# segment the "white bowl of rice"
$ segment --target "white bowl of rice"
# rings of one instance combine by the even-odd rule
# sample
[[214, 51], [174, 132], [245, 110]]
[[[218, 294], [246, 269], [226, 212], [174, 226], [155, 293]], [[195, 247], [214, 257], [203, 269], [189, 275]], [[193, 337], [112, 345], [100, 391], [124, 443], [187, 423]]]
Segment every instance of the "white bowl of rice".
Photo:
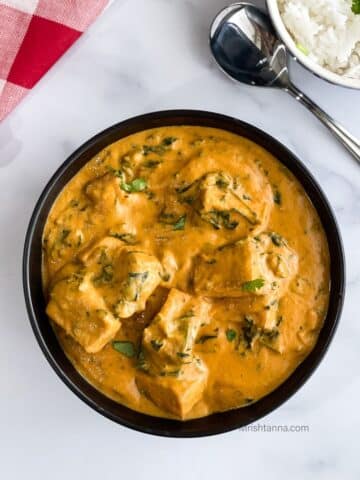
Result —
[[304, 66], [320, 77], [332, 83], [346, 87], [360, 89], [360, 0], [266, 0], [269, 13], [277, 33], [292, 55]]

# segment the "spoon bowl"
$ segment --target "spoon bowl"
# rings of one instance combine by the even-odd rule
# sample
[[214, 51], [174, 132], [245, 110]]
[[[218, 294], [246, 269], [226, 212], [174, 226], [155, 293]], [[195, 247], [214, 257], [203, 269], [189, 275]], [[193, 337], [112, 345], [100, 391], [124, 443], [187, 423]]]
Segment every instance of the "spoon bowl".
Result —
[[269, 17], [261, 10], [248, 3], [236, 3], [224, 9], [218, 14], [210, 28], [210, 47], [213, 55], [220, 68], [235, 81], [258, 86], [282, 86], [277, 83], [288, 79], [287, 70], [287, 58], [286, 51], [283, 45], [277, 38]]

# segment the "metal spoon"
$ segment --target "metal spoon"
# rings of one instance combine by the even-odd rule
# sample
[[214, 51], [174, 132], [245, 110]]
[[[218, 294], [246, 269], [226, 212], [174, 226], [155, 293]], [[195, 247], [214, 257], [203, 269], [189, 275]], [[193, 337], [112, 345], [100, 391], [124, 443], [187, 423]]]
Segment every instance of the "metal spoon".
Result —
[[288, 67], [288, 57], [285, 45], [278, 38], [269, 18], [262, 10], [248, 3], [240, 2], [223, 9], [216, 17], [210, 29], [210, 48], [215, 59], [220, 68], [235, 81], [256, 86], [271, 87], [279, 88], [287, 92], [306, 107], [324, 123], [338, 139], [352, 154], [360, 164], [360, 142], [327, 114], [290, 81]]

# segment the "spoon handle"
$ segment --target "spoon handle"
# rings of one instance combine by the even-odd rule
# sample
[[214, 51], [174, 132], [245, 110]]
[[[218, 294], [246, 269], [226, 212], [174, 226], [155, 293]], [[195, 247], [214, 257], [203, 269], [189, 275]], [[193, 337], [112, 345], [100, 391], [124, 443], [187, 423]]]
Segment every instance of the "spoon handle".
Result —
[[360, 164], [360, 142], [343, 127], [326, 113], [315, 103], [294, 85], [292, 84], [286, 86], [285, 90], [301, 103], [317, 117], [338, 139], [348, 150], [353, 156]]

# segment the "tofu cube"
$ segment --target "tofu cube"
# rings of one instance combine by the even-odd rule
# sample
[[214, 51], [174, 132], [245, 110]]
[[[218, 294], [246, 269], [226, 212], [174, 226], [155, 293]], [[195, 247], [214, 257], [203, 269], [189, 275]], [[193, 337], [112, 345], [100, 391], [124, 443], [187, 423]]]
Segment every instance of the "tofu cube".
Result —
[[208, 374], [206, 368], [202, 365], [192, 364], [182, 366], [180, 371], [171, 372], [166, 376], [155, 376], [144, 373], [137, 374], [136, 382], [139, 388], [144, 391], [149, 398], [159, 407], [171, 413], [175, 416], [184, 419], [196, 403], [200, 400], [206, 384]]
[[268, 183], [262, 184], [257, 177], [257, 173], [249, 169], [250, 167], [243, 165], [242, 177], [234, 177], [227, 173], [220, 171], [209, 173], [198, 179], [188, 188], [179, 187], [181, 197], [183, 202], [191, 204], [195, 210], [203, 220], [209, 223], [216, 229], [222, 229], [235, 230], [240, 225], [245, 223], [249, 227], [263, 225], [267, 222], [272, 205], [271, 189]]
[[86, 268], [92, 275], [92, 280], [96, 289], [100, 292], [115, 315], [121, 318], [126, 318], [145, 309], [147, 300], [161, 282], [162, 267], [157, 258], [142, 251], [136, 250], [136, 247], [124, 246], [123, 242], [113, 237], [106, 237], [98, 242], [81, 256]]
[[200, 359], [194, 357], [193, 350], [194, 343], [200, 326], [209, 322], [208, 314], [209, 304], [203, 300], [192, 296], [175, 289], [171, 289], [166, 301], [150, 325], [143, 331], [142, 352], [143, 359], [142, 370], [137, 377], [137, 383], [147, 394], [155, 404], [179, 417], [183, 418], [200, 398], [205, 386], [207, 378], [207, 370]]
[[60, 280], [53, 287], [50, 294], [50, 300], [47, 306], [46, 312], [51, 319], [65, 330], [67, 334], [74, 338], [88, 353], [97, 353], [112, 339], [120, 328], [121, 324], [111, 313], [108, 309], [102, 297], [92, 284], [88, 276], [82, 277], [75, 273], [74, 275]]
[[241, 297], [251, 295], [270, 295], [279, 298], [287, 287], [290, 280], [297, 273], [298, 261], [296, 254], [287, 245], [283, 239], [276, 238], [276, 244], [271, 240], [273, 234], [264, 233], [257, 237], [250, 237], [219, 249], [212, 254], [200, 255], [195, 265], [194, 278], [194, 289], [197, 294], [205, 295], [211, 297]]
[[171, 289], [165, 302], [161, 309], [148, 327], [144, 330], [142, 344], [142, 350], [150, 364], [150, 369], [160, 374], [175, 365], [176, 366], [192, 361], [193, 357], [192, 351], [197, 334], [200, 326], [209, 322], [208, 313], [210, 307], [208, 303], [201, 299], [192, 296], [175, 289]]

